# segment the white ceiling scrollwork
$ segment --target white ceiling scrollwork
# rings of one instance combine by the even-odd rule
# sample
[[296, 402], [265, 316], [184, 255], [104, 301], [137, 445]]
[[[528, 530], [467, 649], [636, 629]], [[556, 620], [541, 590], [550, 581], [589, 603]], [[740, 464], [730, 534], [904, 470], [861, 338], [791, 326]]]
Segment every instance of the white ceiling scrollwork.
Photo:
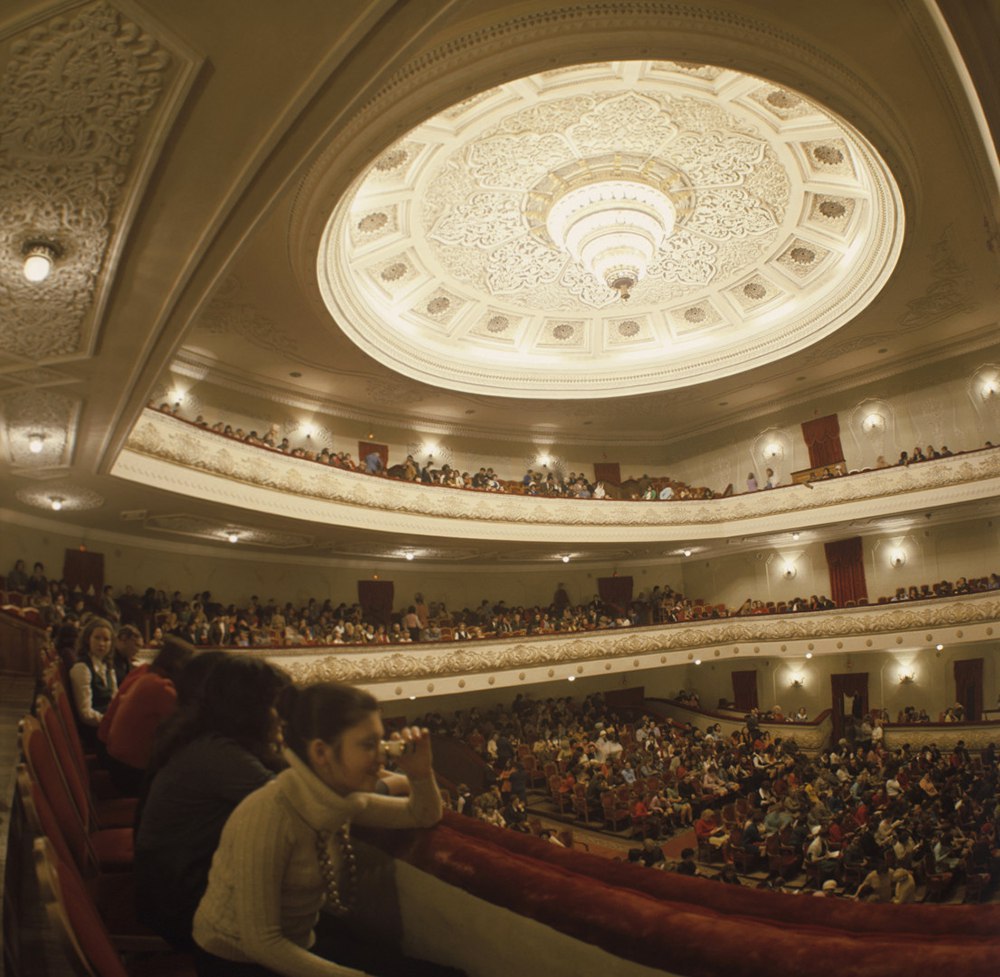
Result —
[[494, 88], [423, 123], [376, 159], [335, 207], [318, 256], [320, 287], [333, 318], [352, 340], [385, 365], [433, 383], [473, 392], [535, 398], [608, 396], [668, 389], [736, 372], [811, 345], [840, 326], [875, 296], [895, 264], [902, 236], [902, 206], [893, 178], [870, 144], [847, 123], [803, 96], [733, 70], [665, 62], [613, 62], [542, 73]]

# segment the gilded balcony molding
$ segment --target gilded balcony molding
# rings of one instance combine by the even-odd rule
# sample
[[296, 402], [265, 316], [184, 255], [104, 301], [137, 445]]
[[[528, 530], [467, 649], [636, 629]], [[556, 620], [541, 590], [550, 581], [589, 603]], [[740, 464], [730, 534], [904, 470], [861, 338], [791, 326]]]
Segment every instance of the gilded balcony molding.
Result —
[[693, 664], [698, 659], [709, 661], [764, 658], [783, 659], [899, 650], [910, 655], [935, 655], [937, 643], [988, 641], [1000, 630], [1000, 591], [947, 599], [804, 614], [736, 618], [642, 628], [512, 639], [396, 646], [374, 651], [371, 647], [263, 649], [253, 652], [283, 665], [297, 681], [336, 680], [365, 686], [383, 699], [474, 691], [494, 687], [522, 686], [540, 682]]
[[367, 476], [336, 469], [227, 438], [155, 410], [145, 410], [112, 469], [114, 475], [179, 493], [303, 520], [381, 530], [463, 538], [571, 542], [585, 529], [590, 542], [613, 543], [683, 540], [800, 529], [810, 525], [870, 518], [996, 497], [1000, 494], [1000, 450], [985, 450], [904, 467], [865, 472], [846, 477], [737, 496], [700, 501], [634, 502], [552, 499], [446, 489]]

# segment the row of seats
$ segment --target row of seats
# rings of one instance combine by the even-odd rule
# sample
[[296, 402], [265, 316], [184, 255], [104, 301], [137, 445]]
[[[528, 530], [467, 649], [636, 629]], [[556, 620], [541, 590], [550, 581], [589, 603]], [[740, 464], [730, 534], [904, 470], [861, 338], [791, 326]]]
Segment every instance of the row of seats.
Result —
[[49, 656], [44, 665], [43, 690], [36, 699], [34, 715], [25, 716], [20, 725], [20, 749], [23, 760], [17, 771], [18, 790], [26, 821], [35, 836], [34, 854], [41, 895], [50, 919], [72, 963], [83, 972], [101, 977], [195, 977], [193, 959], [177, 953], [136, 919], [135, 908], [133, 828], [137, 799], [115, 796], [109, 780], [96, 767], [96, 758], [86, 754], [78, 733], [60, 662]]

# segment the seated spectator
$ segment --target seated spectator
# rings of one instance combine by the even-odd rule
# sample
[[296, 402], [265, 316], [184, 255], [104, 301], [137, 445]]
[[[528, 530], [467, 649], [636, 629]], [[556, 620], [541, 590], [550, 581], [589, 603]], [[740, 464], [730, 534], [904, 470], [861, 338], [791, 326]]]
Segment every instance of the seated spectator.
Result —
[[109, 706], [98, 729], [98, 735], [107, 750], [107, 765], [115, 785], [127, 796], [137, 796], [152, 753], [156, 733], [160, 725], [175, 712], [177, 700], [175, 684], [182, 670], [195, 654], [195, 648], [173, 637], [168, 637], [165, 644], [151, 664], [138, 666], [127, 675]]
[[117, 682], [112, 662], [113, 631], [110, 622], [98, 617], [92, 617], [80, 631], [76, 648], [77, 661], [70, 670], [69, 675], [78, 726], [84, 747], [103, 753], [103, 745], [98, 742], [97, 729], [117, 689]]
[[[159, 737], [149, 764], [150, 786], [135, 834], [136, 899], [141, 920], [175, 947], [192, 950], [191, 922], [207, 883], [209, 867], [225, 822], [242, 799], [269, 781], [283, 765], [278, 750], [278, 727], [274, 708], [278, 692], [289, 682], [285, 673], [260, 659], [235, 657], [223, 652], [208, 652], [194, 657], [178, 678], [178, 690], [181, 707]], [[203, 679], [202, 690], [190, 675], [192, 671]]]
[[28, 588], [29, 578], [26, 569], [26, 562], [22, 559], [17, 559], [6, 579], [6, 590], [25, 594]]

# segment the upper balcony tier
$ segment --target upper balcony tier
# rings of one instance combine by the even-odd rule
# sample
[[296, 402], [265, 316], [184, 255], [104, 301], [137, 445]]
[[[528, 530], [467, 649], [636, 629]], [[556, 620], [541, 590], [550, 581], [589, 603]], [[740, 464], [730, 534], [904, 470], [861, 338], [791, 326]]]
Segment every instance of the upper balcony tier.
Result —
[[409, 483], [342, 470], [229, 438], [155, 410], [145, 410], [112, 468], [112, 474], [140, 483], [249, 510], [325, 524], [436, 537], [558, 543], [578, 542], [582, 532], [592, 544], [608, 543], [692, 541], [740, 535], [781, 532], [984, 500], [1000, 496], [1000, 450], [986, 449], [909, 466], [861, 472], [847, 476], [742, 495], [705, 500], [629, 501], [566, 499], [498, 494]]

